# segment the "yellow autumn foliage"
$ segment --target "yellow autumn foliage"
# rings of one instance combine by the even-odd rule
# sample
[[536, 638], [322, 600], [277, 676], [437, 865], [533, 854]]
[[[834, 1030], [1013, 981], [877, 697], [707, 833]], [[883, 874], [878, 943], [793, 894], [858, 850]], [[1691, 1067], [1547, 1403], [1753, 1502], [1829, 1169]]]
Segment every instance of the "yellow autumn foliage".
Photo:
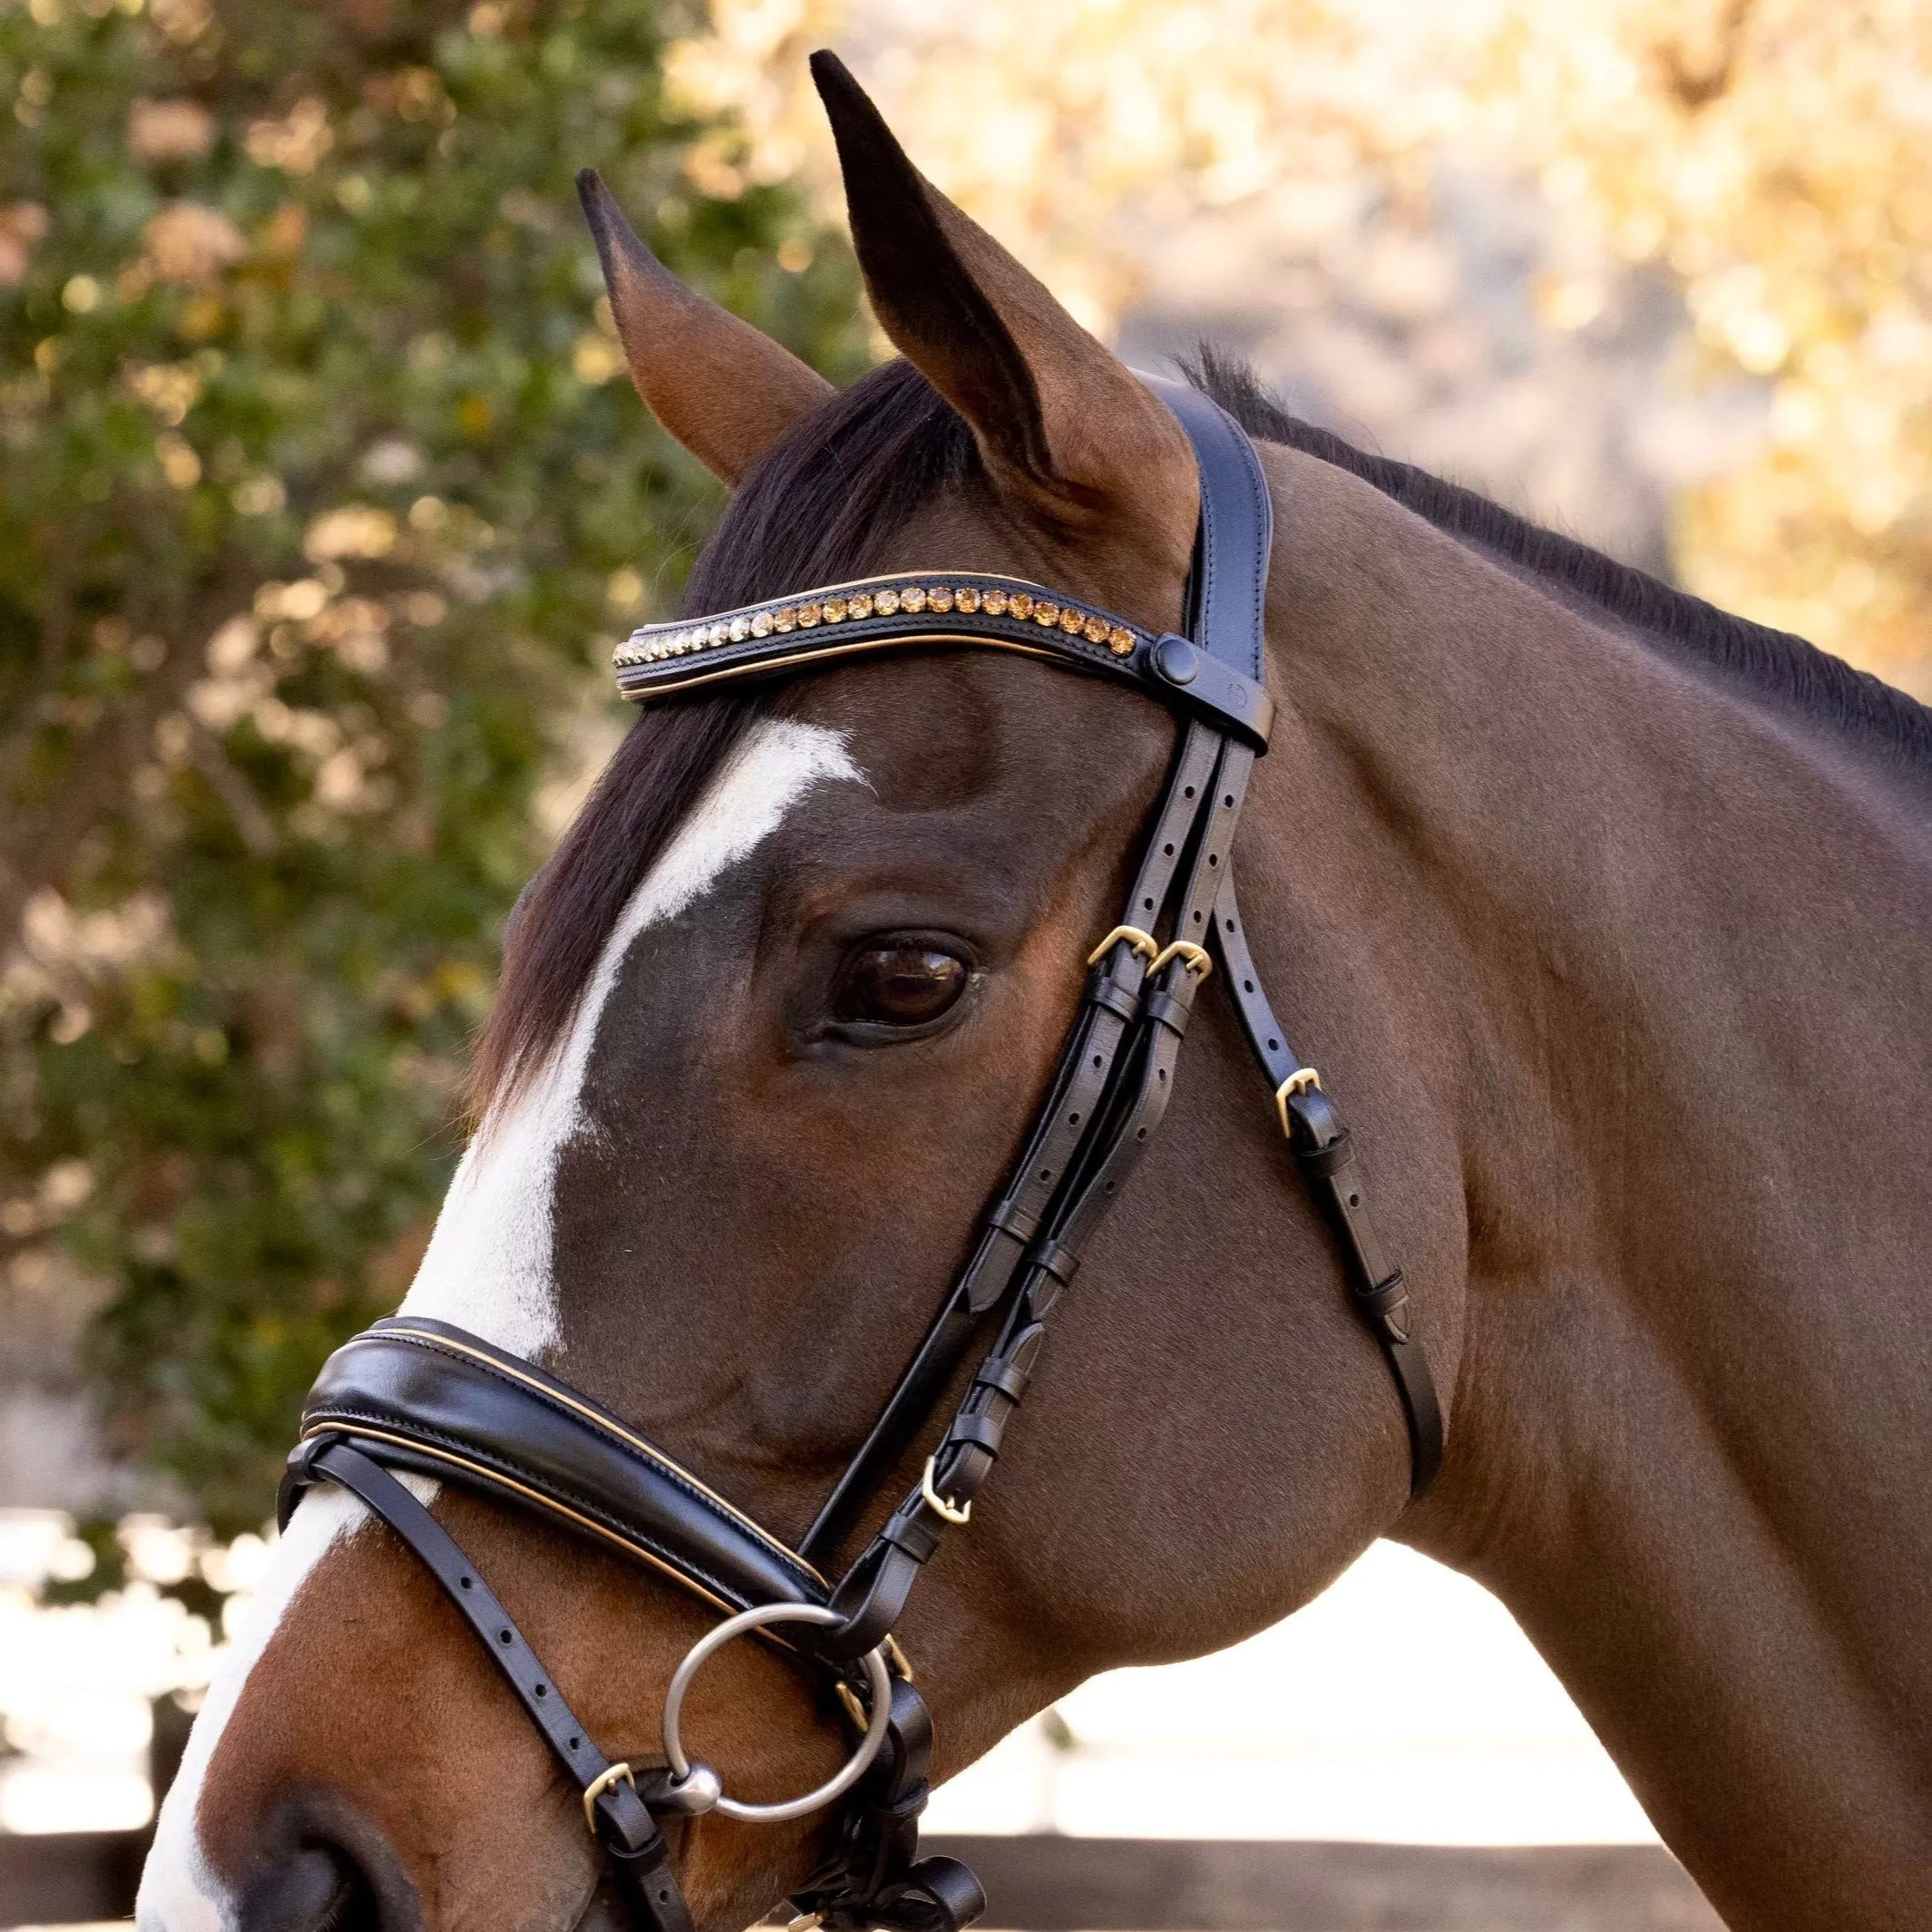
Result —
[[1608, 261], [1664, 260], [1682, 282], [1704, 379], [1768, 385], [1767, 434], [1742, 462], [1686, 492], [1677, 509], [1676, 569], [1685, 584], [1729, 609], [1793, 630], [1932, 698], [1932, 9], [1913, 0], [990, 0], [889, 11], [881, 0], [715, 0], [711, 32], [675, 51], [672, 83], [697, 106], [735, 111], [746, 135], [692, 155], [701, 186], [802, 171], [834, 199], [829, 149], [805, 78], [804, 55], [817, 44], [844, 46], [929, 172], [1043, 274], [1082, 318], [1105, 329], [1132, 298], [1147, 234], [1172, 231], [1190, 212], [1373, 170], [1416, 194], [1443, 155], [1532, 172], [1559, 212], [1569, 258], [1596, 248]]

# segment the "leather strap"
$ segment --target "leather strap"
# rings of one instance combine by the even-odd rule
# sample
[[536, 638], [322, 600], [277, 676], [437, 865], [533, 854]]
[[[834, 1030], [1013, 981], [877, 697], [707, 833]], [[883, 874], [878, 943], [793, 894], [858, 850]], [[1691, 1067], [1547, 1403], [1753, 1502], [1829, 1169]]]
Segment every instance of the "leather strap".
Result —
[[[1335, 1233], [1347, 1273], [1350, 1299], [1380, 1345], [1397, 1387], [1410, 1441], [1410, 1498], [1422, 1495], [1439, 1469], [1445, 1436], [1439, 1402], [1400, 1271], [1389, 1263], [1368, 1207], [1365, 1178], [1345, 1127], [1330, 1098], [1316, 1085], [1282, 1099], [1282, 1120], [1299, 1166]], [[1214, 921], [1214, 948], [1222, 963], [1244, 1034], [1273, 1091], [1277, 1094], [1299, 1074], [1313, 1074], [1299, 1059], [1269, 1002], [1246, 942], [1231, 865], [1221, 883]]]
[[947, 1858], [917, 1859], [918, 1822], [930, 1797], [928, 1776], [932, 1736], [931, 1715], [910, 1683], [895, 1678], [886, 1745], [844, 1817], [829, 1854], [792, 1902], [802, 1915], [820, 1915], [834, 1932], [862, 1932], [872, 1926], [893, 1928], [893, 1932], [961, 1932], [984, 1914], [987, 1901], [976, 1878], [963, 1863]]
[[[1147, 959], [1124, 936], [1089, 970], [1087, 994], [1060, 1055], [1047, 1100], [1035, 1117], [1020, 1156], [984, 1219], [976, 1248], [869, 1432], [800, 1545], [808, 1561], [829, 1565], [868, 1502], [928, 1419], [988, 1312], [1004, 1300], [1020, 1261], [1034, 1242], [1083, 1141], [1089, 1136], [1139, 1008]], [[1185, 851], [1190, 827], [1211, 777], [1221, 741], [1196, 721], [1187, 727], [1117, 932], [1144, 931], [1157, 922]]]
[[1272, 501], [1254, 444], [1234, 420], [1208, 396], [1188, 385], [1164, 376], [1141, 376], [1176, 415], [1189, 437], [1200, 473], [1201, 523], [1190, 587], [1189, 636], [1199, 648], [1253, 684], [1265, 687], [1265, 597], [1273, 535]]
[[[299, 1445], [284, 1479], [283, 1523], [308, 1486], [323, 1478], [349, 1489], [397, 1535], [431, 1573], [471, 1627], [577, 1789], [587, 1791], [612, 1770], [487, 1583], [431, 1513], [391, 1473], [338, 1436], [320, 1434]], [[613, 1873], [643, 1926], [652, 1932], [693, 1932], [692, 1923], [670, 1867], [668, 1847], [648, 1809], [629, 1781], [620, 1778], [606, 1781], [591, 1806], [598, 1839], [609, 1856]]]
[[818, 1572], [606, 1410], [545, 1372], [447, 1323], [409, 1315], [378, 1322], [330, 1356], [304, 1405], [303, 1433], [350, 1434], [392, 1466], [415, 1469], [547, 1514], [571, 1529], [600, 1538], [728, 1613], [772, 1602], [824, 1603], [829, 1589]]

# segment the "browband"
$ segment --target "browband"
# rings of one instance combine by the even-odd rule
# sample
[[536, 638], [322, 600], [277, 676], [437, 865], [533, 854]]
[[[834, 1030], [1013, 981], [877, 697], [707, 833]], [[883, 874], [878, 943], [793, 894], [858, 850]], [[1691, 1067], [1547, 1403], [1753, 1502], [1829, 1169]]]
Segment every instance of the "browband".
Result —
[[1032, 655], [1121, 681], [1166, 704], [1201, 714], [1258, 749], [1265, 748], [1273, 707], [1261, 683], [1176, 633], [1154, 634], [1086, 601], [1009, 576], [909, 571], [761, 602], [700, 620], [644, 626], [617, 650], [613, 661], [620, 695], [633, 702], [738, 679], [791, 675], [801, 668], [874, 650], [971, 644]]
[[1110, 678], [1230, 733], [1257, 753], [1265, 752], [1274, 709], [1264, 682], [1263, 608], [1273, 521], [1266, 484], [1249, 439], [1216, 404], [1186, 385], [1156, 376], [1142, 376], [1185, 429], [1199, 472], [1201, 518], [1188, 592], [1187, 635], [1152, 632], [1088, 601], [1002, 574], [910, 570], [764, 600], [737, 610], [641, 627], [613, 654], [620, 694], [636, 703], [733, 680], [785, 676], [807, 667], [880, 650], [962, 645], [1007, 649]]
[[830, 1592], [821, 1574], [666, 1455], [586, 1396], [457, 1327], [409, 1315], [379, 1322], [331, 1354], [304, 1404], [299, 1447], [285, 1476], [279, 1514], [285, 1526], [303, 1489], [313, 1481], [312, 1459], [327, 1442], [346, 1440], [390, 1467], [407, 1469], [548, 1514], [568, 1528], [614, 1547], [729, 1614], [769, 1603], [825, 1604]]

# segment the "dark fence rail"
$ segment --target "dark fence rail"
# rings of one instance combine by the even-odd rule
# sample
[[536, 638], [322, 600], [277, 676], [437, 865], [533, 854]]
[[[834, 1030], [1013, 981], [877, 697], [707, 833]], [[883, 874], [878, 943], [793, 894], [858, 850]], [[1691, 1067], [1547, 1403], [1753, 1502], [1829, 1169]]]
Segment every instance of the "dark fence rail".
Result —
[[987, 1886], [991, 1924], [1043, 1932], [1722, 1932], [1721, 1923], [1681, 1867], [1659, 1846], [1449, 1848], [1344, 1842], [1105, 1839], [1065, 1837], [933, 1838], [929, 1844], [971, 1862]]
[[[931, 1848], [969, 1859], [987, 1884], [990, 1925], [1038, 1932], [1722, 1932], [1721, 1924], [1670, 1855], [1654, 1847], [1444, 1848], [1342, 1843], [1100, 1839], [1052, 1837], [932, 1839]], [[147, 1833], [0, 1837], [0, 1928], [130, 1917]]]
[[143, 1831], [0, 1836], [0, 1927], [64, 1925], [129, 1917], [151, 1834]]

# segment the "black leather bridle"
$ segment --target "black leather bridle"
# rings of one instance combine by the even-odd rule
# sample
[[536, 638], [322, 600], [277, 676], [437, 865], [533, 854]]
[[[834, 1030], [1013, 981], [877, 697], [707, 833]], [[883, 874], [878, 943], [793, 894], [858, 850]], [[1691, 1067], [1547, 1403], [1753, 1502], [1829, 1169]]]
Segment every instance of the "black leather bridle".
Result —
[[[843, 1805], [826, 1857], [794, 1900], [802, 1917], [840, 1931], [959, 1932], [985, 1909], [978, 1881], [957, 1860], [917, 1857], [917, 1820], [925, 1804], [930, 1720], [891, 1633], [947, 1527], [966, 1522], [1035, 1369], [1050, 1313], [1096, 1225], [1139, 1160], [1165, 1110], [1194, 998], [1216, 963], [1272, 1091], [1284, 1136], [1340, 1240], [1352, 1303], [1388, 1360], [1409, 1426], [1412, 1495], [1427, 1487], [1441, 1459], [1441, 1412], [1403, 1283], [1377, 1239], [1349, 1135], [1313, 1068], [1301, 1062], [1267, 1001], [1243, 932], [1233, 876], [1232, 846], [1252, 766], [1265, 747], [1273, 707], [1264, 688], [1264, 606], [1273, 518], [1259, 459], [1238, 424], [1191, 388], [1156, 383], [1193, 443], [1201, 478], [1201, 517], [1184, 633], [1152, 635], [1094, 606], [1003, 577], [912, 571], [639, 631], [616, 655], [620, 688], [637, 700], [744, 678], [770, 678], [867, 651], [962, 644], [1020, 651], [1131, 683], [1182, 715], [1180, 743], [1119, 923], [1093, 949], [1084, 998], [1019, 1160], [984, 1217], [975, 1248], [867, 1437], [795, 1552], [599, 1405], [538, 1369], [449, 1324], [407, 1315], [379, 1322], [333, 1354], [311, 1391], [280, 1496], [284, 1525], [304, 1490], [324, 1478], [353, 1491], [418, 1555], [472, 1625], [574, 1783], [635, 1923], [654, 1932], [690, 1932], [658, 1816], [721, 1808], [735, 1817], [762, 1813], [721, 1797], [715, 1773], [684, 1762], [675, 1721], [681, 1686], [726, 1630], [713, 1631], [680, 1668], [667, 1716], [668, 1770], [643, 1781], [600, 1753], [484, 1580], [394, 1471], [446, 1478], [548, 1517], [666, 1575], [728, 1616], [731, 1634], [756, 1625], [806, 1663], [866, 1737], [847, 1785], [761, 1814], [794, 1817], [825, 1800]], [[992, 1341], [915, 1486], [834, 1583], [829, 1567], [869, 1503], [918, 1437], [976, 1337]]]

